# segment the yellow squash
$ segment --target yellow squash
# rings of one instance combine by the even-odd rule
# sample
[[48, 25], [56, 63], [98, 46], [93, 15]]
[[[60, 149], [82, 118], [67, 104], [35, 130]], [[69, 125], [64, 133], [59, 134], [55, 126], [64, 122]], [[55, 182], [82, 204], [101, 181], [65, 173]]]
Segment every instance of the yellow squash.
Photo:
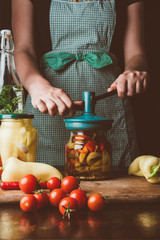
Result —
[[128, 172], [129, 175], [142, 176], [144, 176], [147, 180], [148, 182], [153, 183], [160, 183], [160, 158], [150, 155], [144, 155], [137, 157], [131, 164], [129, 167]]
[[39, 180], [40, 178], [40, 182], [46, 182], [49, 178], [53, 177], [57, 177], [62, 180], [63, 178], [62, 174], [54, 167], [53, 167], [50, 165], [42, 163], [34, 162], [25, 162], [18, 159], [14, 157], [12, 157], [6, 160], [6, 164], [2, 174], [1, 178], [3, 182], [14, 182], [18, 181], [24, 176], [28, 174], [32, 174]]

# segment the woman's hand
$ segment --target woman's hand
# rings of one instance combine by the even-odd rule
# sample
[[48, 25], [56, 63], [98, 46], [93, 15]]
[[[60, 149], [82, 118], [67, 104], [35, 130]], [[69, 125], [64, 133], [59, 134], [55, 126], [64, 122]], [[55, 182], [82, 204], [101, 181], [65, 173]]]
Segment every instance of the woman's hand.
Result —
[[117, 89], [118, 96], [121, 98], [125, 98], [127, 96], [134, 96], [135, 94], [139, 94], [144, 92], [146, 90], [148, 83], [149, 77], [147, 72], [145, 71], [131, 71], [127, 70], [120, 74], [119, 76], [108, 89], [108, 91], [113, 91], [111, 90]]
[[83, 101], [77, 101], [73, 102], [67, 94], [61, 89], [52, 87], [49, 83], [47, 84], [40, 84], [33, 87], [32, 85], [32, 90], [30, 90], [31, 99], [33, 107], [37, 108], [38, 109], [43, 113], [45, 114], [49, 113], [52, 116], [56, 115], [57, 113], [61, 116], [64, 116], [68, 114], [70, 117], [74, 115], [76, 109], [81, 108], [82, 105], [83, 107]]

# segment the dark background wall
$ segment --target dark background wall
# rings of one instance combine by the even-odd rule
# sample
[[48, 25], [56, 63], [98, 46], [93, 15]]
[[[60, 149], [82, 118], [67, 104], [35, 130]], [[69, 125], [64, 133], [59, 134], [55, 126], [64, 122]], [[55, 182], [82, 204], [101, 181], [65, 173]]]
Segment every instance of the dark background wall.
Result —
[[[137, 133], [137, 137], [140, 150], [140, 154], [150, 154], [160, 156], [160, 94], [160, 58], [160, 40], [159, 36], [160, 28], [160, 11], [159, 3], [160, 5], [160, 0], [144, 0], [145, 16], [144, 15], [145, 31], [145, 38], [146, 52], [149, 66], [150, 76], [150, 83], [147, 91], [143, 94], [132, 98], [132, 103], [133, 107]], [[11, 19], [10, 0], [0, 0], [0, 29], [11, 28]]]

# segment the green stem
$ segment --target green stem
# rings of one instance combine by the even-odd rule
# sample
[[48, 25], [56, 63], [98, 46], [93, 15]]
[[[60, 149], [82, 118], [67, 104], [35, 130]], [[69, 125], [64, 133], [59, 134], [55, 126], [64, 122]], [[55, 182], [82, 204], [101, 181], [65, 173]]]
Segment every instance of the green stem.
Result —
[[148, 179], [153, 178], [151, 177], [155, 177], [155, 176], [160, 169], [160, 164], [159, 164], [155, 167], [154, 167], [153, 171], [150, 175], [149, 173]]
[[13, 112], [13, 110], [11, 106], [9, 105], [11, 104], [7, 104], [7, 105], [10, 110], [12, 114]]
[[4, 167], [0, 167], [0, 171], [5, 169], [4, 168]]

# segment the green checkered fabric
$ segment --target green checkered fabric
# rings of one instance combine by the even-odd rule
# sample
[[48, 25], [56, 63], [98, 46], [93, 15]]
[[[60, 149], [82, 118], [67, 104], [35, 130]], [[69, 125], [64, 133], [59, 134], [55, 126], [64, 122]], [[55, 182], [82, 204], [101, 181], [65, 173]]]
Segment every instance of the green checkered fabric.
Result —
[[[116, 20], [115, 1], [83, 1], [77, 2], [65, 0], [52, 0], [50, 8], [50, 32], [52, 44], [52, 49], [51, 53], [65, 52], [77, 54], [82, 53], [99, 52], [103, 51], [109, 53], [110, 47], [115, 28]], [[61, 88], [74, 100], [82, 100], [82, 95], [83, 91], [93, 91], [98, 95], [104, 93], [107, 89], [120, 73], [116, 58], [111, 52], [110, 55], [114, 63], [106, 67], [100, 69], [96, 69], [83, 61], [75, 61], [70, 64], [64, 70], [56, 71], [42, 63], [42, 74], [54, 87]], [[96, 114], [100, 116], [115, 120], [114, 121], [112, 129], [107, 132], [107, 136], [113, 148], [113, 167], [119, 167], [128, 166], [137, 155], [135, 133], [131, 107], [128, 99], [122, 100], [115, 96], [101, 100], [96, 104]], [[30, 96], [28, 96], [26, 107], [26, 111], [34, 114], [33, 124], [37, 129], [39, 133], [39, 137], [37, 157], [37, 162], [44, 162], [56, 166], [65, 164], [65, 153], [64, 148], [69, 138], [69, 131], [65, 129], [63, 118], [57, 115], [53, 117], [42, 114], [39, 110], [32, 108]], [[82, 112], [77, 112], [78, 116]]]

